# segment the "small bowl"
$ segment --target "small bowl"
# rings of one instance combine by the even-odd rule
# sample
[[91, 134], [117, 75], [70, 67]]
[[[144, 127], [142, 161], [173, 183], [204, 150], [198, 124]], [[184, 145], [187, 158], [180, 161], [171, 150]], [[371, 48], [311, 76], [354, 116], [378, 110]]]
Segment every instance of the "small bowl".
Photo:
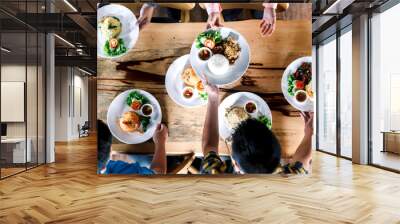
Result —
[[[141, 108], [141, 114], [146, 117], [151, 117], [151, 115], [152, 115], [154, 111], [154, 107], [150, 104], [144, 104]], [[150, 108], [150, 112], [144, 111], [147, 109], [145, 108]]]
[[212, 73], [219, 76], [224, 75], [228, 72], [229, 68], [229, 61], [224, 55], [220, 54], [214, 54], [207, 63], [208, 68], [211, 72]]
[[[200, 48], [198, 52], [198, 56], [201, 61], [206, 61], [210, 59], [213, 55], [212, 51], [208, 48], [207, 47], [203, 47], [201, 48]], [[204, 51], [207, 51], [209, 55], [208, 58], [204, 59], [203, 60], [200, 56], [200, 53]]]
[[294, 98], [297, 103], [301, 104], [305, 104], [307, 101], [309, 97], [308, 96], [306, 91], [302, 90], [297, 90], [295, 93]]
[[[258, 107], [256, 102], [254, 101], [247, 101], [244, 105], [243, 107], [246, 112], [247, 113], [251, 115], [253, 115], [257, 113], [258, 111]], [[254, 107], [252, 108], [249, 107]]]
[[[188, 100], [190, 100], [194, 98], [195, 94], [195, 89], [189, 86], [185, 86], [182, 91], [182, 95], [183, 99]], [[191, 94], [191, 95], [189, 94], [190, 92]]]

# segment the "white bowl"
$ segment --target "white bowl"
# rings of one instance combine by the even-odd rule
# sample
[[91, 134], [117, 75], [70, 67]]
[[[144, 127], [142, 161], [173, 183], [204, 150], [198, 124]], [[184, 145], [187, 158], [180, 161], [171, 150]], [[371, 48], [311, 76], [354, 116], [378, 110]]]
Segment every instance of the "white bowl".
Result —
[[198, 51], [200, 50], [196, 47], [195, 40], [193, 43], [190, 52], [190, 62], [192, 66], [196, 73], [203, 77], [201, 79], [207, 79], [209, 83], [217, 85], [224, 85], [232, 83], [238, 80], [244, 75], [248, 68], [250, 61], [250, 49], [248, 43], [242, 35], [236, 31], [229, 28], [223, 27], [218, 29], [220, 29], [222, 38], [226, 38], [230, 35], [237, 36], [237, 40], [240, 46], [241, 50], [239, 57], [232, 66], [231, 64], [228, 70], [225, 74], [221, 75], [216, 75], [210, 71], [207, 65], [207, 61], [200, 60], [198, 56]]
[[128, 53], [130, 49], [132, 49], [136, 43], [138, 39], [139, 35], [139, 28], [137, 24], [137, 20], [135, 16], [131, 10], [124, 6], [117, 4], [111, 4], [102, 7], [98, 9], [97, 14], [97, 24], [99, 24], [100, 20], [104, 17], [108, 16], [112, 16], [116, 17], [120, 20], [121, 24], [121, 32], [117, 39], [121, 38], [124, 42], [126, 49], [127, 49], [125, 53], [115, 56], [109, 56], [105, 53], [103, 48], [108, 37], [104, 37], [99, 26], [97, 29], [97, 50], [98, 56], [104, 58], [113, 59], [118, 58]]
[[[154, 108], [153, 105], [152, 105], [148, 103], [143, 105], [142, 106], [140, 110], [141, 114], [142, 115], [146, 117], [151, 117], [154, 112]], [[147, 115], [143, 113], [143, 109], [145, 106], [149, 106], [151, 109], [151, 113], [148, 115]]]
[[224, 75], [229, 69], [229, 62], [227, 58], [224, 55], [218, 54], [214, 55], [207, 61], [207, 63], [208, 67], [211, 72], [216, 75]]
[[[288, 92], [288, 76], [293, 73], [298, 69], [301, 64], [305, 62], [312, 63], [312, 57], [302, 57], [295, 60], [291, 63], [289, 65], [285, 70], [282, 76], [281, 82], [281, 86], [283, 94], [285, 98], [289, 103], [291, 105], [295, 108], [301, 111], [314, 111], [314, 105], [313, 101], [309, 100], [305, 104], [301, 104], [296, 101], [294, 96], [291, 96]], [[315, 74], [312, 74], [312, 80], [316, 78]], [[315, 96], [315, 91], [314, 93], [314, 98]]]
[[[108, 109], [107, 114], [107, 123], [112, 134], [115, 138], [121, 142], [128, 144], [137, 144], [142, 143], [152, 138], [158, 124], [161, 123], [162, 117], [162, 113], [160, 105], [155, 97], [149, 93], [145, 91], [137, 89], [133, 89], [122, 92], [118, 95], [111, 103]], [[154, 107], [153, 113], [150, 119], [150, 123], [145, 133], [141, 133], [135, 132], [132, 133], [128, 132], [124, 132], [119, 126], [119, 119], [123, 113], [133, 110], [126, 103], [126, 99], [131, 91], [137, 91], [148, 99], [150, 104]]]
[[[308, 96], [306, 91], [302, 90], [297, 90], [295, 93], [294, 98], [297, 103], [301, 105], [303, 105], [307, 103], [309, 97]], [[300, 101], [297, 99], [297, 95], [301, 93], [304, 94], [306, 98], [305, 99], [304, 101]]]
[[[258, 107], [256, 102], [252, 100], [250, 100], [246, 102], [243, 106], [243, 107], [247, 114], [248, 113], [250, 115], [256, 115], [258, 112]], [[253, 103], [255, 106], [256, 107], [254, 111], [251, 113], [247, 111], [246, 106], [248, 103]]]

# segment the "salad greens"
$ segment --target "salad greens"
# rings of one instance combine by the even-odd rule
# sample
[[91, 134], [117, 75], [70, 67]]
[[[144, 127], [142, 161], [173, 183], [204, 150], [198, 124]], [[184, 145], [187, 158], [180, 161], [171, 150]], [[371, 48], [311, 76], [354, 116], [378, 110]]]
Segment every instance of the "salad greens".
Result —
[[142, 126], [143, 132], [146, 132], [147, 130], [147, 128], [150, 123], [150, 117], [148, 117], [140, 116], [140, 122]]
[[208, 99], [208, 94], [205, 92], [199, 92], [199, 96], [202, 100], [207, 101]]
[[288, 76], [288, 92], [290, 96], [294, 96], [295, 92], [294, 89], [295, 91], [295, 84], [296, 80], [293, 74], [292, 74]]
[[127, 51], [127, 47], [126, 49], [123, 39], [119, 38], [121, 39], [118, 39], [118, 46], [114, 49], [110, 47], [110, 43], [109, 40], [107, 40], [104, 46], [104, 49], [103, 49], [106, 55], [111, 56], [117, 56], [122, 54], [126, 52]]
[[270, 119], [266, 116], [263, 115], [257, 118], [257, 120], [258, 120], [265, 125], [270, 129], [272, 128], [272, 123]]
[[221, 43], [222, 42], [222, 38], [220, 30], [216, 30], [210, 29], [198, 35], [195, 42], [196, 48], [200, 48], [206, 46], [203, 44], [205, 40], [209, 39], [213, 40], [215, 44]]
[[[134, 99], [138, 101], [142, 104], [141, 105], [148, 103], [149, 103], [149, 100], [144, 96], [137, 91], [134, 91], [130, 92], [126, 100], [126, 104], [130, 107]], [[146, 132], [148, 125], [149, 127], [150, 121], [150, 117], [140, 116], [140, 121], [143, 131]]]
[[126, 104], [129, 106], [131, 106], [133, 100], [137, 100], [141, 102], [142, 105], [148, 103], [149, 101], [148, 99], [137, 91], [134, 91], [130, 92], [126, 100]]

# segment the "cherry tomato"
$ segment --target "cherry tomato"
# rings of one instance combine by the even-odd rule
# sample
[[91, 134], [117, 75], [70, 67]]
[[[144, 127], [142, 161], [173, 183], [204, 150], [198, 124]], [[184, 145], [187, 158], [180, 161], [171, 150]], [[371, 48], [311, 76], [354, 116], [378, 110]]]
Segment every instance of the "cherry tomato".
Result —
[[295, 84], [296, 85], [296, 89], [304, 89], [304, 82], [302, 81], [297, 80]]
[[215, 42], [214, 41], [210, 39], [206, 39], [204, 42], [204, 46], [209, 47], [207, 48], [213, 49], [215, 46]]
[[134, 110], [139, 110], [141, 106], [141, 102], [137, 100], [133, 100], [131, 104], [131, 108]]
[[116, 39], [111, 39], [110, 38], [109, 43], [110, 48], [114, 49], [117, 48], [118, 44], [118, 40]]

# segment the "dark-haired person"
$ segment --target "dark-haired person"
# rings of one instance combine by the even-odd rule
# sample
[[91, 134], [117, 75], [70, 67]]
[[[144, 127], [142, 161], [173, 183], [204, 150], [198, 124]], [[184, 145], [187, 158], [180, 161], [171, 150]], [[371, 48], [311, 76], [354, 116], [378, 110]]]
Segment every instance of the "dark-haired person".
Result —
[[[259, 121], [254, 119], [249, 119], [243, 122], [236, 128], [232, 137], [232, 148], [231, 157], [237, 173], [287, 173], [306, 174], [310, 169], [312, 150], [311, 146], [312, 142], [313, 128], [313, 113], [301, 113], [305, 123], [304, 138], [292, 158], [281, 166], [281, 148], [278, 140], [275, 136], [272, 131]], [[202, 145], [202, 149], [204, 157], [201, 167], [201, 174], [216, 174], [225, 173], [227, 166], [221, 159], [218, 153], [219, 140], [218, 125], [219, 90], [215, 85], [206, 84], [205, 88], [208, 94], [208, 101], [206, 117], [203, 130]]]
[[98, 173], [105, 174], [145, 174], [143, 175], [152, 174], [165, 174], [167, 169], [167, 161], [166, 157], [165, 146], [168, 136], [168, 128], [163, 124], [158, 124], [155, 132], [153, 136], [153, 140], [155, 144], [155, 152], [151, 164], [150, 168], [143, 167], [137, 162], [129, 160], [126, 156], [113, 152], [111, 148], [112, 141], [112, 137], [110, 132], [108, 126], [101, 121], [98, 121]]
[[256, 119], [249, 119], [243, 122], [236, 128], [232, 137], [232, 157], [236, 170], [242, 173], [274, 173], [297, 174], [305, 174], [309, 173], [311, 167], [312, 151], [313, 119], [313, 113], [306, 112], [301, 113], [305, 123], [304, 136], [294, 155], [290, 160], [286, 161], [285, 160], [281, 166], [281, 148], [278, 140], [270, 129]]

